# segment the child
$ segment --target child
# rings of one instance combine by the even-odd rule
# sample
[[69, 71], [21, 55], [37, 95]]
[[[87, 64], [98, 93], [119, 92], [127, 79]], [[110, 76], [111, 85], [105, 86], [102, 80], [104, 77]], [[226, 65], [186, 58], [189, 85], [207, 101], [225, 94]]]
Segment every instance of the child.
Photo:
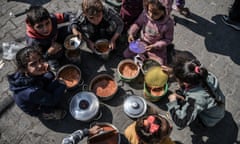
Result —
[[[167, 59], [166, 46], [170, 44], [171, 43], [173, 39], [173, 35], [174, 23], [173, 21], [166, 12], [167, 12], [167, 10], [165, 6], [158, 0], [144, 0], [144, 9], [140, 16], [138, 18], [130, 28], [128, 34], [129, 34], [128, 39], [129, 43], [130, 42], [134, 41], [138, 31], [141, 30], [141, 33], [140, 40], [146, 43], [145, 50], [146, 50], [142, 55], [156, 60], [161, 64], [165, 64], [167, 63]], [[131, 58], [133, 57], [137, 54], [129, 50], [129, 48], [124, 51], [124, 57], [127, 58]]]
[[126, 138], [129, 140], [130, 144], [174, 144], [174, 143], [170, 138], [169, 136], [171, 132], [172, 128], [167, 119], [162, 116], [158, 115], [150, 115], [140, 118], [135, 122], [126, 128], [125, 133]]
[[225, 97], [221, 92], [218, 86], [218, 82], [216, 78], [213, 74], [208, 72], [204, 67], [202, 67], [199, 61], [195, 59], [196, 60], [181, 62], [176, 64], [173, 68], [173, 73], [178, 81], [181, 88], [177, 93], [173, 93], [168, 97], [169, 101], [167, 105], [170, 113], [174, 122], [175, 122], [178, 127], [183, 128], [191, 124], [197, 117], [204, 126], [211, 127], [215, 125], [224, 117], [225, 111]]
[[58, 28], [58, 24], [63, 23], [69, 21], [70, 17], [70, 13], [64, 13], [48, 14], [50, 13], [46, 9], [41, 6], [31, 6], [28, 11], [27, 13], [26, 24], [26, 41], [28, 46], [34, 46], [34, 45], [38, 46], [42, 48], [42, 52], [46, 58], [50, 60], [50, 64], [51, 68], [56, 69], [59, 67], [58, 60], [62, 59], [63, 53], [62, 45], [66, 36], [70, 33], [67, 32], [67, 27], [63, 27], [59, 29]]
[[48, 64], [44, 61], [41, 53], [38, 48], [32, 47], [26, 47], [19, 50], [16, 55], [17, 68], [16, 72], [8, 76], [9, 86], [10, 84], [10, 90], [13, 91], [13, 97], [17, 105], [26, 113], [32, 116], [36, 116], [43, 119], [62, 119], [66, 115], [66, 111], [55, 108], [58, 103], [63, 96], [66, 89], [66, 85], [63, 81], [55, 80], [54, 74], [48, 70]]
[[73, 18], [70, 26], [73, 34], [77, 35], [81, 38], [85, 39], [86, 43], [87, 41], [87, 45], [94, 53], [95, 51], [95, 43], [96, 41], [101, 39], [105, 39], [109, 40], [109, 48], [113, 50], [116, 46], [116, 41], [119, 37], [123, 30], [124, 25], [121, 19], [115, 11], [109, 8], [103, 6], [101, 0], [83, 0], [82, 5], [82, 13], [78, 13], [74, 19]]
[[124, 23], [124, 31], [126, 32], [133, 23], [138, 17], [141, 13], [143, 9], [143, 0], [122, 0], [122, 6], [121, 4], [120, 14], [122, 19]]

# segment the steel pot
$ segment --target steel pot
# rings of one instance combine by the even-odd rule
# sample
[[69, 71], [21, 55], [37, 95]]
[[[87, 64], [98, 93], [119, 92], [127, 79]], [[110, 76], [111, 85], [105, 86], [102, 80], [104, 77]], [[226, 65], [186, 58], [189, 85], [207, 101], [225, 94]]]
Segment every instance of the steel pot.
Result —
[[111, 50], [109, 47], [109, 41], [106, 39], [99, 39], [101, 40], [97, 40], [95, 43], [95, 50], [94, 52], [102, 58], [102, 59], [107, 60], [109, 56], [109, 54]]
[[75, 50], [79, 48], [82, 43], [82, 41], [75, 35], [69, 35], [65, 38], [64, 42], [64, 46], [66, 49], [67, 50]]
[[65, 53], [65, 57], [71, 62], [76, 64], [80, 64], [81, 60], [81, 53], [80, 49], [75, 49], [77, 50], [66, 50]]
[[[121, 137], [118, 129], [113, 125], [109, 123], [98, 123], [94, 124], [97, 125], [102, 128], [104, 129], [98, 133], [94, 135], [90, 135], [88, 138], [88, 144], [120, 144], [121, 142]], [[92, 127], [91, 125], [90, 127]]]
[[147, 104], [144, 98], [140, 97], [141, 96], [132, 95], [130, 96], [128, 96], [124, 101], [123, 107], [125, 114], [129, 116], [131, 118], [138, 118], [142, 116], [146, 113], [147, 109]]
[[81, 76], [81, 71], [76, 65], [70, 64], [68, 64], [63, 66], [57, 71], [57, 75], [56, 76], [59, 80], [59, 78], [63, 79], [66, 84], [68, 90], [72, 90], [80, 87], [84, 83]]
[[117, 92], [118, 91], [118, 87], [117, 83], [111, 75], [107, 74], [100, 74], [96, 76], [91, 80], [89, 87], [89, 91], [92, 91], [99, 99], [104, 101], [112, 99]]
[[[139, 67], [133, 60], [129, 59], [124, 59], [126, 60], [123, 60], [118, 64], [117, 69], [118, 74], [120, 78], [121, 79], [126, 82], [130, 82], [136, 78], [137, 78], [140, 72], [140, 68]], [[130, 72], [124, 72], [126, 71], [132, 71]]]
[[86, 91], [84, 92], [80, 92], [73, 96], [73, 97], [71, 100], [69, 107], [71, 115], [77, 120], [83, 121], [84, 122], [88, 122], [94, 119], [94, 118], [97, 119], [101, 117], [95, 118], [100, 115], [101, 116], [99, 113], [100, 105], [99, 101], [95, 94], [91, 92], [86, 92]]

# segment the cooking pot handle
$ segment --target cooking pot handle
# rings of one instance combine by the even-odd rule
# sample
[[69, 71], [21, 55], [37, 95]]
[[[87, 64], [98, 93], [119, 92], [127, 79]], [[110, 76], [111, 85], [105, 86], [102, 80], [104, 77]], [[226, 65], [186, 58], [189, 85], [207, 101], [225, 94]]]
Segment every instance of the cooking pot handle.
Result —
[[131, 95], [135, 95], [134, 94], [133, 90], [129, 89], [125, 91], [126, 93], [124, 96], [124, 98], [126, 98]]
[[121, 79], [116, 82], [120, 85], [117, 86], [123, 87], [124, 85], [124, 81]]
[[138, 53], [134, 58], [134, 63], [138, 65], [142, 72], [143, 72], [143, 66], [144, 58], [142, 58]]

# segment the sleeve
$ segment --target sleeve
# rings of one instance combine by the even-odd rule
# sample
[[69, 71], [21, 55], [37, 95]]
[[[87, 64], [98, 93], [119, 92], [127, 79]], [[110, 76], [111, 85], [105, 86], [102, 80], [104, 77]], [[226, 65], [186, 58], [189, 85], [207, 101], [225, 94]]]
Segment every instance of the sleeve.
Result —
[[78, 130], [74, 132], [70, 135], [62, 140], [62, 144], [76, 144], [80, 141], [86, 136], [87, 136], [89, 132], [88, 129], [83, 129], [85, 130]]
[[79, 21], [81, 17], [82, 13], [83, 12], [79, 11], [75, 14], [72, 14], [69, 19], [70, 19], [70, 26], [69, 24], [70, 29], [75, 28], [77, 29], [78, 27]]
[[66, 12], [62, 13], [55, 13], [54, 15], [56, 16], [57, 22], [58, 24], [70, 21], [70, 18], [72, 14], [71, 12]]
[[49, 106], [53, 106], [57, 104], [59, 101], [59, 100], [63, 95], [65, 91], [66, 87], [66, 85], [62, 83], [61, 84], [58, 80], [54, 80], [47, 88], [48, 89], [38, 89], [30, 94], [30, 101], [37, 104]]
[[117, 13], [113, 10], [109, 8], [108, 10], [108, 14], [110, 18], [109, 20], [114, 22], [112, 23], [115, 23], [117, 26], [116, 33], [117, 33], [121, 34], [123, 30], [124, 26], [124, 24], [122, 20], [118, 14], [119, 13]]
[[165, 47], [170, 44], [173, 40], [174, 28], [174, 23], [172, 19], [170, 19], [165, 26], [166, 28], [166, 29], [163, 34], [164, 35], [162, 40], [158, 41], [154, 44], [154, 46], [160, 48]]
[[196, 119], [198, 113], [200, 113], [204, 108], [199, 105], [196, 104], [196, 100], [192, 98], [188, 98], [187, 100], [183, 102], [181, 106], [175, 101], [167, 103], [168, 110], [170, 113], [174, 122], [180, 129], [185, 127], [189, 125], [190, 123]]
[[144, 18], [145, 12], [143, 11], [139, 16], [135, 22], [133, 23], [129, 29], [128, 34], [130, 35], [134, 35], [134, 37], [142, 26], [143, 26], [144, 22]]

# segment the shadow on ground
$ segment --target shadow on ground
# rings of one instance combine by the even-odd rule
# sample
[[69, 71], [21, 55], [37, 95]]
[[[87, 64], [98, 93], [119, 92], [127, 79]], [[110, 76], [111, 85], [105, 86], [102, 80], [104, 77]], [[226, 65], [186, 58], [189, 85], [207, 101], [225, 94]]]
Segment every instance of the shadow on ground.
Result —
[[32, 5], [43, 5], [51, 1], [52, 0], [6, 0], [9, 2], [13, 1], [17, 2], [26, 3]]
[[233, 62], [239, 65], [240, 64], [239, 49], [240, 45], [239, 41], [240, 33], [229, 27], [224, 24], [223, 23], [221, 19], [222, 15], [217, 15], [212, 17], [211, 20], [213, 21], [210, 21], [199, 16], [193, 13], [191, 13], [191, 14], [188, 18], [184, 17], [184, 18], [174, 15], [173, 16], [177, 24], [179, 24], [183, 25], [191, 30], [196, 33], [204, 37], [205, 37], [205, 44], [208, 51], [228, 56], [232, 59]]
[[225, 116], [217, 125], [211, 128], [206, 128], [196, 123], [193, 123], [190, 127], [191, 131], [193, 132], [192, 139], [192, 143], [195, 144], [214, 144], [212, 143], [218, 144], [216, 143], [223, 144], [239, 144], [239, 142], [237, 142], [238, 131], [238, 127], [232, 116], [232, 115], [230, 112], [226, 111]]

